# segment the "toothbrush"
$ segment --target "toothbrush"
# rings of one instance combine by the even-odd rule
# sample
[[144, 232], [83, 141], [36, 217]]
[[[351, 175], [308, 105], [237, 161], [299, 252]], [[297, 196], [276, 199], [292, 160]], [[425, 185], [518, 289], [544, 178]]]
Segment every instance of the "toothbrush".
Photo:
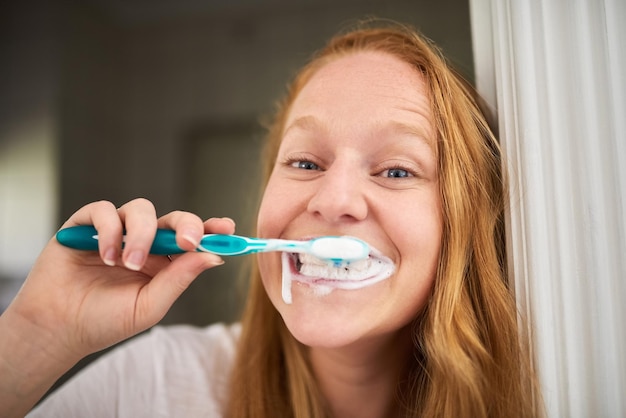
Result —
[[[196, 251], [213, 253], [222, 256], [231, 256], [276, 251], [310, 254], [320, 259], [339, 265], [368, 258], [370, 251], [368, 244], [354, 237], [340, 236], [325, 236], [303, 241], [293, 240], [253, 238], [235, 235], [213, 234], [208, 234], [203, 236]], [[82, 225], [62, 229], [56, 233], [56, 240], [63, 245], [74, 249], [94, 251], [98, 251], [98, 232], [92, 225]], [[158, 229], [150, 251], [151, 254], [162, 255], [180, 254], [186, 252], [175, 243], [175, 231], [166, 229]]]

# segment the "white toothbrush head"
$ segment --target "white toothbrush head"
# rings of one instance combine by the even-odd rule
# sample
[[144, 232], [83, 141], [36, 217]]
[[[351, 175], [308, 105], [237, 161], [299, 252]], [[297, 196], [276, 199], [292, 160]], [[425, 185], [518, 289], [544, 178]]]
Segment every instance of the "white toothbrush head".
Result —
[[308, 248], [308, 253], [320, 259], [331, 261], [336, 264], [361, 260], [369, 257], [370, 251], [369, 245], [363, 241], [357, 238], [346, 236], [325, 236], [310, 240]]

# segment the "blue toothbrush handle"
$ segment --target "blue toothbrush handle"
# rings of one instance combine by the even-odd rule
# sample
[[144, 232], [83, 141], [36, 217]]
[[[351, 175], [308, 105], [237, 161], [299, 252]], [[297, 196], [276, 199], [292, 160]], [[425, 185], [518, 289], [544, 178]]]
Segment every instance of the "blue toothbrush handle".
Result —
[[[58, 242], [67, 247], [80, 250], [97, 251], [98, 247], [97, 231], [92, 225], [81, 225], [62, 229], [56, 233], [56, 238]], [[175, 230], [158, 229], [154, 241], [150, 250], [150, 254], [161, 255], [167, 255], [185, 253], [176, 243], [175, 238]]]

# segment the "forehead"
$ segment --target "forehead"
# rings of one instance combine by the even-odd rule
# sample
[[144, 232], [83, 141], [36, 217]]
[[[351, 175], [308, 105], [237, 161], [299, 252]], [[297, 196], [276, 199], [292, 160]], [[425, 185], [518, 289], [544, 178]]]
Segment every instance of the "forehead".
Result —
[[314, 73], [309, 83], [314, 82], [316, 78], [321, 82], [336, 78], [352, 79], [356, 81], [362, 78], [376, 79], [382, 81], [391, 81], [395, 84], [410, 84], [423, 82], [421, 74], [406, 62], [392, 54], [380, 51], [370, 50], [352, 52], [332, 57]]
[[344, 120], [360, 123], [373, 117], [382, 120], [392, 119], [400, 123], [422, 125], [432, 131], [432, 118], [429, 93], [423, 75], [407, 63], [390, 54], [376, 51], [362, 51], [335, 58], [325, 64], [313, 74], [294, 100], [287, 118], [286, 128], [296, 119], [311, 115], [323, 120], [340, 117]]

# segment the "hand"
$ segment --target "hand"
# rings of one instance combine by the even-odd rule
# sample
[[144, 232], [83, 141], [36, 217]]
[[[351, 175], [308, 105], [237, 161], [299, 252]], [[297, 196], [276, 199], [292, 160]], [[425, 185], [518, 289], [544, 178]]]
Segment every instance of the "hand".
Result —
[[[137, 199], [126, 204], [118, 210], [109, 202], [96, 202], [81, 208], [62, 227], [93, 223], [99, 233], [99, 253], [71, 250], [60, 245], [53, 239], [42, 253], [11, 308], [53, 333], [66, 349], [82, 356], [109, 346], [144, 330], [158, 322], [180, 295], [202, 271], [222, 263], [221, 258], [212, 254], [192, 252], [177, 256], [171, 262], [167, 257], [147, 255], [157, 227], [177, 230], [177, 244], [184, 249], [194, 251], [204, 233], [234, 233], [234, 223], [227, 219], [211, 219], [204, 223], [195, 215], [182, 212], [173, 212], [157, 220], [154, 206], [146, 199]], [[126, 230], [125, 249], [121, 251], [122, 229]]]
[[[25, 373], [30, 363], [38, 363], [43, 386], [50, 384], [83, 356], [107, 347], [147, 329], [158, 322], [181, 294], [202, 271], [223, 263], [220, 257], [210, 253], [190, 252], [175, 256], [171, 262], [167, 257], [148, 254], [157, 228], [175, 229], [177, 245], [186, 250], [194, 250], [205, 233], [233, 234], [234, 221], [223, 218], [213, 218], [204, 222], [195, 215], [183, 212], [172, 212], [158, 219], [153, 205], [145, 199], [136, 199], [117, 209], [109, 202], [96, 202], [79, 209], [62, 227], [93, 224], [99, 232], [99, 253], [69, 249], [52, 239], [44, 249], [18, 294], [0, 319], [0, 335], [10, 336], [14, 346], [0, 343], [0, 370], [6, 366], [13, 375]], [[30, 352], [28, 356], [17, 351], [17, 346], [25, 347]], [[45, 376], [43, 369], [49, 366], [54, 376]], [[126, 230], [126, 241], [122, 252], [122, 230]]]

